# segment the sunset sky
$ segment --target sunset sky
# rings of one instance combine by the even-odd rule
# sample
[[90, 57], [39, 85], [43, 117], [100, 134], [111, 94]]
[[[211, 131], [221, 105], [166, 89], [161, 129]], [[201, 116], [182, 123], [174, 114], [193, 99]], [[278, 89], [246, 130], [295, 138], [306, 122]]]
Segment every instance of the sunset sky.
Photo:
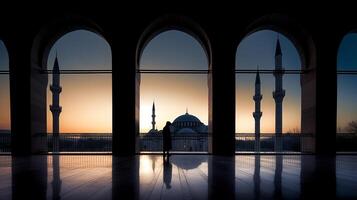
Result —
[[[208, 118], [208, 94], [207, 75], [142, 74], [140, 89], [140, 132], [148, 132], [151, 128], [151, 114], [152, 102], [155, 100], [157, 128], [161, 130], [167, 120], [172, 121], [178, 116], [185, 113], [187, 107], [189, 113], [198, 117], [203, 123], [207, 124]], [[81, 75], [61, 75], [61, 85], [63, 89], [60, 98], [60, 103], [63, 108], [60, 118], [60, 132], [88, 132], [112, 132], [112, 83], [111, 74]], [[187, 34], [179, 31], [166, 31], [153, 39], [145, 48], [140, 61], [141, 69], [207, 69], [208, 65], [207, 58], [200, 44], [194, 38]], [[59, 59], [60, 69], [111, 69], [111, 52], [109, 44], [102, 37], [90, 32], [81, 30], [68, 33], [57, 41], [51, 50], [48, 61], [48, 69], [52, 69], [56, 51]], [[274, 56], [277, 33], [268, 30], [256, 32], [248, 36], [242, 41], [237, 49], [236, 62], [237, 69], [256, 69], [257, 65], [262, 69], [274, 69]], [[252, 114], [254, 110], [254, 103], [253, 99], [255, 74], [236, 74], [236, 132], [254, 132], [254, 120]], [[284, 75], [284, 83], [283, 87], [286, 91], [283, 107], [283, 131], [286, 132], [295, 128], [300, 129], [300, 80], [299, 75]], [[340, 75], [339, 79], [338, 92], [338, 126], [343, 127], [351, 120], [357, 119], [357, 110], [354, 102], [357, 102], [357, 93], [354, 87], [357, 83], [357, 78], [350, 75]], [[262, 109], [263, 115], [261, 119], [261, 132], [274, 132], [275, 115], [272, 94], [274, 87], [274, 79], [272, 74], [262, 74], [261, 77], [263, 97], [262, 102]], [[339, 69], [352, 69], [357, 66], [357, 34], [349, 34], [343, 39], [338, 56], [338, 63]], [[9, 75], [0, 75], [0, 129], [10, 129]], [[292, 43], [282, 35], [279, 35], [283, 56], [283, 66], [287, 69], [300, 69], [300, 60], [297, 52]], [[0, 70], [8, 70], [8, 58], [5, 46], [0, 41]], [[48, 132], [52, 132], [52, 115], [48, 108], [47, 116], [48, 126]], [[48, 86], [47, 107], [52, 103], [52, 97]], [[49, 75], [49, 85], [53, 81]]]
[[[338, 131], [344, 131], [343, 129], [349, 122], [353, 120], [357, 120], [357, 108], [356, 104], [357, 100], [357, 75], [338, 75], [338, 82], [337, 99], [338, 103], [337, 116], [337, 125]], [[339, 70], [357, 70], [357, 33], [350, 33], [344, 37], [339, 48], [337, 64]]]
[[[261, 69], [268, 69], [273, 70], [275, 66], [274, 58], [277, 38], [279, 38], [281, 45], [283, 57], [283, 67], [288, 70], [299, 70], [301, 65], [300, 59], [297, 51], [292, 43], [284, 36], [275, 32], [266, 30], [254, 33], [246, 37], [239, 45], [236, 54], [236, 69], [257, 69], [257, 65]], [[236, 74], [236, 132], [241, 133], [249, 133], [254, 132], [254, 119], [252, 113], [255, 111], [253, 97], [255, 89], [255, 74]], [[283, 103], [283, 133], [293, 129], [300, 129], [301, 107], [300, 109], [301, 100], [300, 75], [283, 75], [283, 87], [286, 91]], [[272, 95], [275, 85], [275, 80], [273, 74], [261, 74], [261, 86], [263, 98], [261, 108], [263, 114], [261, 120], [261, 133], [271, 133], [275, 132], [275, 103]]]

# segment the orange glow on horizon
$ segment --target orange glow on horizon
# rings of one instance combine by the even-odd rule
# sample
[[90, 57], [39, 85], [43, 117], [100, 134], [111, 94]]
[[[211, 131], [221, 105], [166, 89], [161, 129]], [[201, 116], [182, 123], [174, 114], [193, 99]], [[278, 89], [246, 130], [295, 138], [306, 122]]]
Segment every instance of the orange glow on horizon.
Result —
[[208, 123], [208, 94], [207, 75], [154, 75], [144, 74], [141, 76], [140, 91], [140, 132], [148, 132], [152, 126], [151, 124], [152, 104], [155, 100], [156, 114], [156, 128], [161, 131], [167, 121], [172, 121], [179, 116], [185, 114], [187, 108], [189, 113], [199, 118], [201, 122], [207, 125]]
[[[60, 95], [60, 106], [62, 106], [62, 111], [60, 115], [60, 133], [112, 133], [112, 79], [111, 75], [61, 75], [61, 80], [62, 92]], [[52, 95], [48, 85], [47, 94], [47, 132], [52, 132], [52, 114], [48, 106], [52, 104]], [[49, 76], [49, 85], [51, 84], [52, 80], [51, 76]]]
[[9, 75], [0, 75], [0, 101], [1, 99], [0, 106], [0, 130], [9, 130], [11, 129], [10, 122], [10, 100], [9, 81]]
[[[255, 121], [253, 117], [253, 113], [255, 109], [255, 103], [253, 99], [254, 91], [254, 80], [255, 76], [251, 75], [252, 80], [250, 84], [242, 86], [237, 85], [236, 92], [236, 133], [255, 133]], [[283, 103], [283, 133], [289, 132], [297, 129], [300, 130], [301, 122], [301, 106], [300, 104], [301, 100], [292, 96], [287, 90]], [[275, 133], [275, 102], [272, 96], [272, 92], [274, 88], [268, 84], [269, 87], [262, 86], [262, 91], [263, 98], [261, 102], [261, 110], [263, 114], [260, 121], [261, 129], [261, 133]]]
[[[167, 120], [172, 121], [180, 115], [184, 114], [187, 107], [190, 114], [197, 116], [204, 124], [208, 125], [208, 96], [207, 77], [204, 75], [159, 75], [142, 75], [140, 92], [140, 132], [148, 132], [151, 128], [151, 112], [153, 99], [155, 100], [156, 108], [156, 126], [158, 130], [161, 130]], [[111, 75], [61, 75], [61, 82], [63, 89], [60, 99], [60, 104], [63, 108], [60, 118], [60, 129], [61, 133], [112, 133], [112, 114]], [[254, 110], [254, 105], [252, 88], [245, 87], [243, 88], [237, 88], [236, 123], [236, 132], [245, 133], [250, 133], [254, 132], [254, 119], [251, 114]], [[284, 100], [283, 127], [284, 132], [300, 127], [300, 100], [291, 97], [287, 95]], [[263, 88], [262, 110], [263, 114], [261, 121], [261, 132], [269, 133], [274, 132], [275, 120], [274, 100], [271, 96], [271, 88]], [[2, 101], [0, 105], [2, 112], [0, 116], [0, 129], [10, 129], [10, 103], [8, 85], [4, 84], [0, 86], [2, 92], [1, 97]], [[48, 132], [52, 132], [52, 114], [48, 108], [52, 101], [52, 95], [48, 88], [47, 101], [47, 125]], [[348, 123], [349, 115], [343, 115], [344, 120], [340, 117], [338, 124], [344, 123]], [[48, 82], [51, 83], [51, 77]]]

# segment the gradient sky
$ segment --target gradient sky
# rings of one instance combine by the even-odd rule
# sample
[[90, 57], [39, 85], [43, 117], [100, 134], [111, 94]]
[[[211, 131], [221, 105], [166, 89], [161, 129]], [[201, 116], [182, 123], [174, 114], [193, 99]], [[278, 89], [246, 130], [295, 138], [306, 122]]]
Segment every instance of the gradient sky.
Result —
[[[10, 129], [10, 101], [9, 82], [9, 75], [1, 75], [0, 73], [0, 130], [3, 129]], [[0, 71], [8, 70], [9, 63], [8, 58], [8, 54], [5, 46], [3, 42], [0, 40]]]
[[[281, 44], [283, 67], [286, 69], [300, 69], [301, 63], [298, 53], [291, 41], [284, 36], [273, 31], [268, 30], [264, 30], [253, 33], [244, 38], [237, 48], [236, 57], [236, 69], [257, 69], [258, 64], [260, 69], [267, 69], [271, 70], [275, 68], [274, 55], [275, 55], [276, 41], [278, 36]], [[250, 133], [254, 132], [254, 119], [252, 113], [255, 111], [253, 97], [255, 89], [255, 74], [236, 74], [236, 133]], [[286, 91], [283, 103], [283, 132], [287, 132], [296, 129], [300, 129], [301, 109], [301, 100], [300, 75], [286, 75], [283, 76], [283, 87]], [[271, 133], [275, 132], [275, 103], [272, 95], [275, 85], [275, 80], [273, 74], [261, 74], [261, 84], [263, 99], [261, 109], [263, 113], [261, 120], [261, 133]]]
[[[105, 74], [67, 75], [61, 74], [61, 80], [62, 92], [60, 95], [60, 104], [62, 107], [62, 112], [60, 116], [60, 132], [65, 133], [112, 133], [112, 78], [110, 74]], [[109, 44], [101, 37], [94, 33], [88, 31], [81, 30], [67, 33], [55, 43], [50, 52], [47, 65], [48, 69], [52, 69], [56, 53], [57, 52], [60, 68], [62, 70], [70, 69], [91, 70], [111, 70], [111, 50]], [[49, 89], [49, 86], [52, 82], [52, 76], [49, 74], [49, 84], [47, 88], [47, 128], [48, 132], [52, 132], [52, 115], [48, 106], [52, 104], [52, 94]]]
[[[208, 124], [208, 84], [207, 75], [201, 74], [202, 75], [172, 74], [142, 74], [140, 86], [140, 132], [148, 132], [151, 128], [151, 118], [152, 102], [155, 101], [156, 109], [156, 113], [157, 129], [161, 130], [167, 121], [172, 121], [177, 117], [185, 113], [187, 108], [189, 113], [199, 117], [202, 123]], [[144, 49], [140, 62], [141, 69], [156, 69], [160, 70], [165, 69], [175, 70], [180, 69], [208, 69], [208, 63], [206, 55], [200, 44], [191, 36], [182, 32], [173, 30], [164, 32], [152, 39]]]
[[[151, 115], [152, 101], [156, 103], [157, 128], [161, 129], [167, 120], [173, 121], [177, 116], [185, 113], [187, 107], [190, 114], [198, 116], [203, 123], [207, 124], [208, 118], [208, 94], [207, 75], [190, 75], [142, 74], [140, 90], [140, 131], [147, 132], [151, 127]], [[112, 85], [111, 75], [107, 74], [101, 75], [61, 75], [61, 84], [64, 90], [61, 94], [60, 103], [63, 108], [60, 120], [60, 132], [112, 132]], [[207, 58], [201, 46], [194, 38], [187, 34], [179, 31], [166, 31], [153, 38], [144, 49], [140, 62], [141, 69], [207, 69], [208, 65]], [[59, 58], [60, 69], [111, 69], [111, 52], [109, 44], [102, 37], [87, 31], [81, 30], [68, 33], [58, 40], [51, 49], [48, 61], [48, 69], [52, 69], [56, 51]], [[272, 31], [264, 30], [249, 35], [242, 41], [237, 49], [236, 58], [237, 69], [256, 69], [257, 64], [262, 69], [274, 69], [274, 56], [277, 33]], [[254, 132], [254, 120], [252, 116], [254, 109], [254, 103], [253, 99], [255, 74], [236, 74], [236, 132]], [[286, 92], [283, 107], [283, 132], [300, 127], [300, 92], [299, 75], [284, 75], [284, 88]], [[357, 94], [354, 88], [357, 83], [357, 77], [349, 75], [340, 75], [338, 82], [338, 126], [343, 127], [350, 121], [357, 118], [357, 112], [355, 105]], [[262, 103], [262, 132], [274, 132], [274, 102], [272, 95], [274, 84], [273, 75], [264, 73], [261, 77], [263, 98]], [[357, 34], [348, 34], [343, 40], [340, 47], [338, 57], [338, 69], [350, 70], [357, 69], [357, 55]], [[9, 84], [8, 75], [0, 75], [0, 129], [10, 129], [9, 94]], [[283, 64], [286, 69], [300, 69], [300, 62], [298, 54], [292, 43], [284, 35], [279, 35], [283, 54]], [[0, 41], [0, 70], [8, 70], [8, 56], [4, 44]], [[52, 132], [52, 116], [48, 108], [48, 132]], [[48, 87], [47, 107], [51, 104], [52, 96]], [[53, 81], [49, 75], [49, 85]]]
[[[346, 125], [350, 122], [357, 119], [357, 109], [356, 105], [357, 99], [357, 92], [356, 88], [357, 84], [357, 75], [338, 75], [338, 80], [337, 103], [338, 107], [337, 112], [337, 131], [342, 132], [346, 132], [345, 129]], [[357, 33], [351, 33], [346, 35], [343, 39], [339, 48], [337, 60], [337, 70], [357, 70]]]

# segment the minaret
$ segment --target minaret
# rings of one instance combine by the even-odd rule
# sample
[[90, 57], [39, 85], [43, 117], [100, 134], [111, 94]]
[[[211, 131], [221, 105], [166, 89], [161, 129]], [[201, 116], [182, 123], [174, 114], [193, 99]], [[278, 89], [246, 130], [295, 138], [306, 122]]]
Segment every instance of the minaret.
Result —
[[275, 151], [281, 151], [282, 149], [282, 142], [281, 138], [282, 134], [282, 107], [283, 99], [285, 95], [285, 91], [283, 88], [283, 78], [284, 70], [282, 66], [282, 54], [279, 39], [278, 37], [276, 45], [275, 58], [275, 69], [274, 73], [275, 81], [275, 90], [273, 93], [273, 99], [274, 97], [276, 107], [275, 108], [275, 131], [276, 135], [275, 140]]
[[253, 116], [255, 120], [255, 151], [258, 152], [260, 151], [260, 120], [262, 115], [261, 108], [261, 102], [262, 98], [261, 91], [261, 84], [260, 80], [259, 69], [256, 74], [255, 87], [255, 96], [254, 94], [253, 99], [255, 102], [255, 112], [253, 112]]
[[52, 93], [52, 105], [50, 105], [50, 109], [52, 113], [53, 119], [53, 152], [58, 152], [59, 150], [59, 140], [58, 142], [59, 136], [59, 116], [62, 110], [62, 108], [59, 104], [59, 96], [62, 90], [61, 86], [60, 85], [60, 74], [58, 60], [56, 54], [56, 56], [53, 69], [52, 80], [52, 84], [50, 87], [50, 89]]
[[155, 114], [155, 105], [153, 101], [152, 112], [152, 130], [155, 130], [155, 123], [156, 125], [155, 119], [156, 115]]

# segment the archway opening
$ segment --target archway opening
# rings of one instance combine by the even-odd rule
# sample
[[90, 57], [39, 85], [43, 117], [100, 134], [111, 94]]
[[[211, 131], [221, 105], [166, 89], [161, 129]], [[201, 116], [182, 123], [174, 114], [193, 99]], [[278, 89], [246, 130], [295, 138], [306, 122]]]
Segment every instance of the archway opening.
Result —
[[237, 49], [236, 56], [236, 151], [261, 152], [286, 151], [301, 152], [300, 138], [301, 128], [301, 92], [300, 77], [303, 72], [301, 57], [293, 42], [280, 32], [277, 32], [270, 29], [263, 29], [252, 33], [246, 36], [240, 43]]
[[49, 134], [49, 151], [58, 152], [111, 152], [112, 146], [112, 99], [111, 50], [110, 46], [104, 38], [93, 32], [82, 29], [66, 33], [56, 41], [55, 41], [48, 54], [47, 65], [48, 78], [47, 95], [47, 131]]
[[353, 32], [344, 36], [340, 44], [338, 52], [337, 61], [337, 121], [336, 150], [340, 152], [351, 151], [357, 151], [357, 111], [356, 107], [357, 95], [356, 87], [357, 81], [357, 59], [355, 53], [357, 50], [357, 33]]
[[0, 39], [0, 100], [0, 111], [1, 109], [0, 116], [0, 153], [10, 153], [11, 151], [11, 126], [10, 103], [10, 94], [9, 63], [9, 59], [7, 50], [5, 45]]
[[192, 151], [197, 152], [208, 151], [208, 68], [209, 64], [205, 50], [192, 34], [174, 29], [170, 29], [154, 34], [152, 39], [146, 42], [141, 52], [138, 69], [140, 78], [140, 151], [162, 151], [162, 131], [167, 121], [172, 122], [171, 128], [172, 138], [172, 151]]

